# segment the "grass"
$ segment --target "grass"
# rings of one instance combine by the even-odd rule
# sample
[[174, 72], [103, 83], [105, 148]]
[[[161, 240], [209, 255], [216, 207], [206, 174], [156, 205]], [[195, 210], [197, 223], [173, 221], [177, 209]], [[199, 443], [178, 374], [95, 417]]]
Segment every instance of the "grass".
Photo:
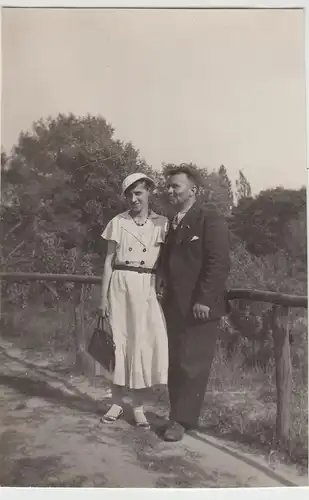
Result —
[[[270, 363], [265, 371], [259, 368], [243, 369], [242, 364], [242, 359], [240, 355], [236, 355], [232, 361], [227, 361], [223, 350], [219, 347], [213, 364], [211, 378], [209, 385], [209, 391], [206, 396], [203, 417], [203, 422], [210, 432], [233, 441], [237, 441], [268, 453], [272, 450], [275, 439], [275, 425], [277, 404], [274, 361]], [[288, 459], [293, 462], [306, 467], [308, 466], [308, 383], [306, 379], [300, 380], [300, 370], [293, 368], [293, 383], [291, 407], [291, 418], [292, 426], [290, 432], [290, 439], [291, 447]]]
[[[227, 360], [223, 348], [219, 346], [213, 364], [202, 416], [202, 423], [207, 432], [235, 443], [246, 445], [252, 450], [268, 454], [272, 449], [274, 439], [276, 412], [276, 391], [274, 361], [270, 362], [265, 371], [258, 368], [244, 368], [242, 354], [236, 353], [231, 360]], [[67, 305], [54, 309], [44, 309], [42, 304], [5, 313], [2, 320], [2, 335], [17, 346], [42, 359], [50, 357], [59, 360], [58, 366], [70, 367], [74, 358], [74, 331], [72, 319], [72, 312]], [[297, 357], [293, 367], [293, 389], [291, 409], [291, 447], [288, 459], [303, 467], [308, 467], [308, 361], [305, 336], [300, 344], [292, 348], [292, 354]], [[88, 307], [86, 325], [89, 338], [95, 323], [95, 312]], [[154, 403], [167, 408], [167, 394], [153, 392]]]
[[[265, 371], [259, 368], [243, 369], [243, 359], [239, 353], [231, 360], [227, 360], [223, 348], [218, 345], [213, 364], [201, 418], [201, 429], [211, 435], [221, 438], [236, 446], [241, 446], [246, 450], [256, 452], [269, 458], [275, 448], [276, 411], [277, 407], [276, 398], [275, 368], [274, 363], [270, 363]], [[308, 470], [308, 386], [306, 377], [300, 382], [300, 375], [306, 371], [293, 368], [293, 387], [291, 407], [291, 415], [290, 448], [289, 453], [279, 456], [284, 462], [296, 464], [304, 473]], [[168, 406], [167, 392], [159, 390], [154, 394], [158, 405]]]

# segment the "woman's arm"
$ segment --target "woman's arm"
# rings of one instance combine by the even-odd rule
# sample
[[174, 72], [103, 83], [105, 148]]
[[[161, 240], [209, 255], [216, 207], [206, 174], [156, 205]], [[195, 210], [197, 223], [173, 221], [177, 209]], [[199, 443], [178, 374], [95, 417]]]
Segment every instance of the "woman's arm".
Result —
[[102, 316], [104, 317], [109, 315], [108, 300], [108, 293], [112, 274], [113, 270], [113, 264], [116, 248], [116, 242], [112, 241], [108, 241], [107, 253], [106, 255], [102, 279], [101, 294], [101, 308], [100, 306]]

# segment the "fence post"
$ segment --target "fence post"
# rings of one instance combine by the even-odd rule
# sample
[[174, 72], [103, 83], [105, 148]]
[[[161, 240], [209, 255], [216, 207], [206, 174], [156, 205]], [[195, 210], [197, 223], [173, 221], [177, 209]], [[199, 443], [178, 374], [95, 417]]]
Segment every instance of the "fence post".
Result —
[[291, 416], [290, 409], [292, 390], [292, 373], [289, 338], [288, 323], [288, 307], [274, 305], [272, 308], [272, 329], [274, 344], [275, 365], [276, 375], [277, 405], [276, 432], [277, 446], [283, 451], [289, 451], [290, 447], [290, 434]]
[[77, 369], [87, 375], [92, 376], [94, 373], [95, 366], [93, 361], [87, 352], [87, 340], [85, 327], [84, 320], [84, 295], [85, 285], [82, 283], [75, 283], [73, 291], [74, 322], [74, 331], [75, 347], [76, 351], [75, 356], [75, 364]]

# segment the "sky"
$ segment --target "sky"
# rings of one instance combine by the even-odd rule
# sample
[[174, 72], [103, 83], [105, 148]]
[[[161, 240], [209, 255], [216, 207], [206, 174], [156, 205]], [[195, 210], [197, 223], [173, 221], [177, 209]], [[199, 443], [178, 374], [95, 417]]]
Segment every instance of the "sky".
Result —
[[250, 182], [254, 193], [270, 187], [282, 186], [296, 189], [306, 184], [306, 146], [304, 16], [302, 10], [173, 10], [55, 9], [2, 9], [2, 144], [7, 152], [17, 141], [19, 133], [30, 128], [33, 121], [49, 115], [72, 112], [78, 115], [101, 114], [115, 129], [115, 137], [125, 141], [131, 141], [146, 161], [155, 168], [160, 168], [162, 162], [192, 162], [212, 170], [224, 164], [233, 183], [241, 169]]

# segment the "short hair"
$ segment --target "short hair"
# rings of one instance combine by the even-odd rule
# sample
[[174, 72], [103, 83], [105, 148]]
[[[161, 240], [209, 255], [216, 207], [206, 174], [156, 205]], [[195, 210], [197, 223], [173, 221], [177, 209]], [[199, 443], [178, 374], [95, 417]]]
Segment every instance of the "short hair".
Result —
[[185, 164], [180, 164], [182, 165], [169, 167], [167, 168], [166, 177], [169, 177], [180, 174], [184, 174], [198, 187], [200, 187], [202, 183], [200, 174], [198, 173], [197, 169], [192, 166]]

